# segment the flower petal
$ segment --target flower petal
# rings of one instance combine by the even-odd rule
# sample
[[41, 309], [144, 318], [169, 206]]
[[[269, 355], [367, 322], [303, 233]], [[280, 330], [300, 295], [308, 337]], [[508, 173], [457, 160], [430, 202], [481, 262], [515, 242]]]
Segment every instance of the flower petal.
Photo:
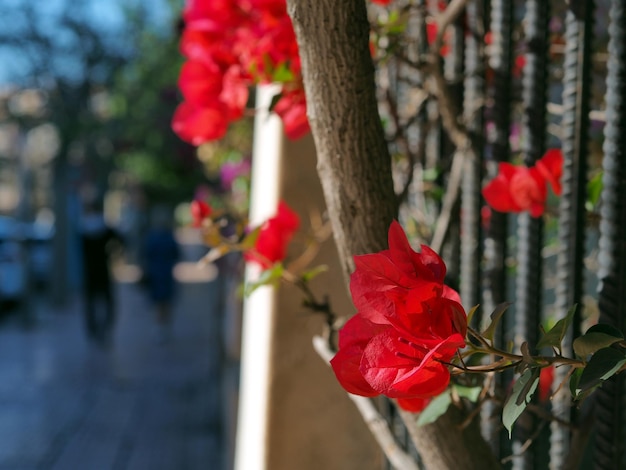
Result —
[[563, 170], [564, 157], [560, 149], [553, 148], [555, 149], [550, 149], [544, 154], [542, 158], [538, 160], [535, 166], [543, 177], [551, 186], [556, 195], [561, 195], [562, 189], [560, 181]]
[[403, 410], [411, 412], [416, 413], [423, 411], [430, 402], [432, 398], [398, 398], [397, 401], [398, 404]]
[[500, 173], [483, 188], [482, 194], [486, 202], [495, 210], [501, 212], [520, 212], [521, 208], [513, 198], [510, 192], [510, 181], [512, 174], [515, 174], [515, 169], [511, 174], [510, 170], [516, 167], [505, 163], [500, 163]]
[[447, 387], [450, 377], [449, 372], [445, 366], [434, 359], [434, 350], [425, 353], [401, 340], [397, 332], [392, 329], [387, 329], [371, 339], [365, 348], [360, 366], [360, 370], [363, 376], [373, 389], [391, 398], [429, 397], [438, 395]]

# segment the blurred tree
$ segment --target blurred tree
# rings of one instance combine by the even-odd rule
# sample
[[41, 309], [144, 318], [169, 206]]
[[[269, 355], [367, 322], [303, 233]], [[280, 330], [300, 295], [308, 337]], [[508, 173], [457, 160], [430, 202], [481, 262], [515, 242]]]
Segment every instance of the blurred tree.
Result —
[[[145, 28], [145, 18], [139, 10], [128, 14], [129, 26], [136, 32], [135, 57], [125, 68], [119, 71], [112, 89], [110, 101], [116, 140], [115, 164], [127, 173], [144, 188], [150, 201], [171, 202], [191, 199], [195, 186], [208, 181], [196, 156], [194, 147], [181, 141], [171, 130], [171, 119], [178, 100], [176, 84], [181, 62], [178, 46], [178, 17], [173, 17], [168, 28]], [[181, 1], [173, 0], [168, 2], [169, 13], [181, 10]], [[207, 182], [216, 184], [216, 180]]]
[[[3, 72], [15, 87], [40, 90], [48, 98], [44, 112], [36, 117], [13, 115], [23, 126], [32, 127], [42, 122], [52, 122], [58, 131], [59, 149], [52, 163], [53, 195], [56, 230], [54, 246], [55, 268], [52, 290], [55, 302], [60, 304], [66, 301], [68, 290], [68, 271], [70, 225], [69, 208], [76, 200], [81, 184], [86, 181], [103, 193], [108, 184], [110, 172], [119, 164], [134, 175], [137, 181], [149, 187], [149, 195], [158, 195], [159, 199], [180, 200], [182, 193], [189, 200], [194, 183], [203, 178], [192, 149], [173, 136], [169, 124], [176, 102], [175, 82], [179, 59], [175, 23], [170, 19], [171, 29], [155, 24], [152, 10], [143, 2], [111, 3], [105, 6], [100, 2], [75, 2], [61, 0], [43, 5], [24, 1], [4, 2], [0, 5], [0, 54], [9, 65]], [[172, 10], [180, 11], [180, 2], [174, 0], [161, 5], [165, 17], [172, 18]]]

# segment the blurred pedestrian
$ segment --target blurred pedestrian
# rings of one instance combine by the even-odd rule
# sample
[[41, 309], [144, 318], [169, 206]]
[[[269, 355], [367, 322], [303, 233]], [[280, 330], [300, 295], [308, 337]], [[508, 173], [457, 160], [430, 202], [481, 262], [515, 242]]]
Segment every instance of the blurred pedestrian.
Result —
[[151, 212], [151, 225], [144, 242], [143, 282], [147, 290], [150, 299], [156, 308], [157, 322], [159, 330], [159, 338], [161, 342], [165, 342], [171, 337], [172, 305], [175, 293], [174, 267], [180, 256], [180, 250], [173, 233], [171, 212], [165, 206], [157, 206]]
[[90, 197], [85, 201], [79, 227], [82, 252], [85, 327], [89, 338], [103, 344], [109, 342], [116, 317], [112, 278], [110, 268], [110, 260], [114, 243], [122, 241], [115, 231], [106, 223], [103, 212], [102, 203], [98, 198]]

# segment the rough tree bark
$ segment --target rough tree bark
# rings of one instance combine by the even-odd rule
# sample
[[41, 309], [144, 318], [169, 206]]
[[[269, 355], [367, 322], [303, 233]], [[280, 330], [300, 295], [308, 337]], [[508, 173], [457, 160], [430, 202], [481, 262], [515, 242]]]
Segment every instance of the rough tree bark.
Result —
[[287, 2], [299, 42], [308, 106], [308, 115], [318, 155], [318, 168], [339, 253], [346, 277], [353, 271], [352, 255], [381, 250], [387, 247], [387, 230], [392, 220], [397, 214], [397, 199], [394, 193], [389, 154], [378, 112], [375, 94], [374, 71], [368, 48], [369, 30], [365, 7], [362, 0], [336, 2], [331, 0], [308, 0]]
[[[346, 280], [353, 269], [352, 255], [378, 251], [387, 247], [387, 231], [391, 221], [397, 215], [397, 199], [394, 192], [391, 171], [391, 162], [377, 106], [373, 65], [368, 46], [369, 24], [364, 0], [287, 0], [288, 10], [293, 22], [300, 50], [309, 119], [318, 155], [318, 170]], [[465, 469], [487, 469], [499, 467], [490, 449], [475, 427], [471, 426], [472, 432], [460, 432], [458, 411], [452, 410], [432, 425], [411, 430], [420, 453], [424, 456], [429, 469], [434, 470], [454, 468]]]

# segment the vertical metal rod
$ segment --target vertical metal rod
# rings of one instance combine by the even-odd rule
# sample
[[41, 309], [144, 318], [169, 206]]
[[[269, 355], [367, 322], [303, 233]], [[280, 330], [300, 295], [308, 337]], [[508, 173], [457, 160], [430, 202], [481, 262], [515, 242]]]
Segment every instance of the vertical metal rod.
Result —
[[[493, 106], [488, 110], [490, 114], [489, 119], [493, 122], [495, 138], [491, 143], [493, 163], [486, 167], [487, 177], [492, 178], [497, 174], [497, 163], [509, 161], [510, 155], [509, 138], [511, 118], [511, 105], [512, 58], [513, 2], [509, 0], [492, 0], [490, 12], [490, 29], [492, 38], [489, 57], [489, 65], [493, 73], [493, 80], [491, 89]], [[506, 244], [508, 229], [508, 215], [493, 211], [485, 233], [484, 248], [485, 265], [483, 277], [482, 314], [487, 315], [499, 304], [506, 300]], [[482, 430], [496, 455], [502, 456], [501, 444], [508, 443], [508, 439], [501, 438], [500, 425], [501, 409], [489, 401], [483, 408], [481, 415], [481, 424]], [[498, 375], [494, 384], [494, 389], [501, 386], [503, 376]], [[499, 329], [495, 340], [501, 345], [503, 333]], [[504, 322], [500, 325], [503, 329]]]
[[[571, 354], [573, 337], [579, 337], [583, 290], [583, 259], [585, 236], [585, 208], [586, 190], [591, 76], [591, 50], [594, 0], [583, 0], [569, 5], [566, 15], [566, 38], [563, 89], [562, 149], [564, 157], [564, 163], [562, 181], [563, 191], [560, 202], [558, 235], [560, 246], [557, 262], [556, 308], [558, 317], [563, 318], [574, 304], [578, 305], [576, 317], [562, 344], [563, 350]], [[550, 468], [564, 468], [570, 452], [570, 431], [554, 421], [551, 425], [550, 450]], [[572, 408], [570, 392], [564, 386], [552, 399], [552, 413], [567, 422], [576, 418]], [[556, 368], [554, 381], [555, 387], [566, 378], [567, 368]]]
[[466, 5], [468, 32], [465, 42], [465, 70], [463, 111], [465, 120], [472, 137], [476, 160], [466, 161], [462, 185], [461, 210], [461, 277], [460, 292], [465, 307], [471, 307], [480, 303], [480, 289], [482, 250], [481, 238], [482, 234], [480, 214], [482, 202], [480, 191], [482, 181], [483, 133], [483, 112], [485, 100], [485, 77], [483, 41], [485, 30], [483, 22], [485, 7], [485, 0], [472, 0]]
[[[509, 161], [510, 155], [509, 136], [511, 119], [512, 43], [513, 15], [513, 2], [509, 0], [492, 0], [490, 23], [492, 41], [489, 62], [490, 67], [493, 71], [493, 106], [490, 112], [494, 127], [495, 138], [492, 143], [492, 151], [493, 165], [487, 167], [487, 176], [492, 179], [497, 173], [497, 163]], [[493, 311], [494, 307], [506, 300], [506, 269], [505, 265], [506, 251], [506, 241], [508, 229], [508, 218], [506, 214], [500, 213], [494, 211], [491, 215], [488, 229], [486, 234], [485, 251], [486, 263], [484, 281], [483, 307], [486, 312]]]
[[[547, 68], [547, 54], [549, 46], [548, 29], [550, 3], [542, 0], [526, 0], [525, 35], [527, 45], [526, 62], [523, 78], [523, 98], [524, 110], [522, 131], [523, 135], [522, 151], [525, 165], [532, 167], [545, 151], [546, 133]], [[516, 344], [518, 348], [522, 341], [527, 341], [531, 349], [536, 344], [538, 336], [542, 303], [542, 267], [543, 219], [531, 217], [529, 213], [522, 213], [518, 219], [518, 240], [515, 315], [515, 326]], [[515, 450], [524, 443], [533, 432], [534, 421], [528, 413], [519, 419], [513, 445]], [[513, 469], [518, 470], [533, 468], [534, 453], [530, 450], [514, 460]]]
[[[609, 17], [608, 69], [606, 103], [606, 124], [604, 129], [603, 188], [601, 196], [600, 248], [599, 255], [599, 297], [600, 321], [623, 330], [626, 323], [626, 228], [626, 113], [626, 4], [623, 0], [612, 0]], [[626, 412], [626, 384], [621, 374], [605, 382], [597, 394], [595, 405], [595, 432], [594, 469], [608, 469], [623, 468], [626, 464], [624, 416]]]

